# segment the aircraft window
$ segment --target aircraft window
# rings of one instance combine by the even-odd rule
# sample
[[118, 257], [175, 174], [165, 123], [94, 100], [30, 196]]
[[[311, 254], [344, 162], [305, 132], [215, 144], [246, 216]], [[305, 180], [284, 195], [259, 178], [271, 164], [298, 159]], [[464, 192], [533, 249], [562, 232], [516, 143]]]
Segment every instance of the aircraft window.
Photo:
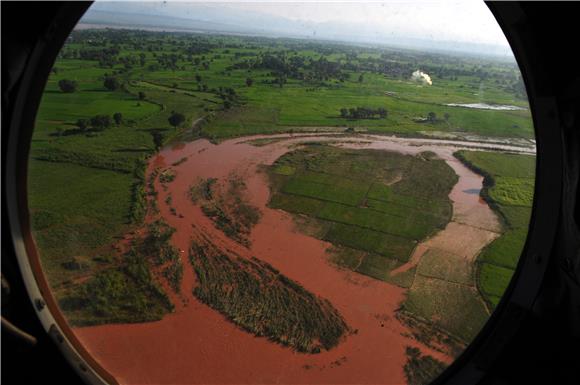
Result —
[[426, 3], [198, 3], [95, 2], [71, 34], [54, 64], [42, 98], [30, 150], [28, 184], [31, 229], [45, 278], [70, 330], [100, 366], [121, 383], [321, 383], [429, 383], [463, 352], [487, 321], [511, 281], [526, 239], [533, 200], [536, 156], [534, 129], [522, 76], [502, 32], [484, 4]]

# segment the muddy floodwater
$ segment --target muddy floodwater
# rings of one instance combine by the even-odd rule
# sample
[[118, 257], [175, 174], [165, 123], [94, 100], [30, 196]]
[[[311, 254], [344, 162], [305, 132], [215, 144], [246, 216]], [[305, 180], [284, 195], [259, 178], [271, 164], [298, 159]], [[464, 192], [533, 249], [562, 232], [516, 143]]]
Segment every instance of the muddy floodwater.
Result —
[[[405, 289], [339, 268], [329, 262], [327, 250], [330, 244], [299, 232], [290, 214], [267, 207], [270, 193], [266, 174], [258, 171], [261, 165], [270, 165], [286, 152], [307, 141], [324, 141], [340, 147], [381, 149], [409, 154], [431, 151], [448, 163], [460, 178], [450, 194], [453, 205], [453, 217], [447, 227], [417, 246], [409, 262], [398, 269], [404, 270], [416, 265], [429, 248], [443, 249], [472, 262], [481, 249], [498, 236], [499, 224], [497, 217], [475, 192], [482, 188], [482, 179], [464, 166], [451, 155], [459, 149], [480, 146], [461, 142], [395, 138], [369, 135], [351, 137], [332, 135], [300, 136], [278, 135], [237, 138], [215, 145], [203, 139], [166, 148], [150, 160], [148, 172], [181, 161], [174, 169], [177, 175], [166, 191], [157, 183], [159, 212], [168, 224], [176, 229], [171, 242], [180, 249], [184, 272], [181, 294], [170, 296], [176, 310], [158, 322], [96, 326], [75, 329], [76, 334], [103, 367], [125, 384], [188, 384], [199, 383], [222, 384], [274, 383], [289, 384], [329, 384], [344, 383], [371, 384], [406, 384], [403, 368], [406, 362], [405, 347], [412, 346], [441, 361], [450, 363], [452, 358], [428, 347], [410, 337], [408, 328], [394, 316], [405, 297]], [[268, 263], [309, 291], [329, 300], [356, 333], [349, 334], [337, 347], [319, 354], [303, 354], [243, 331], [218, 312], [201, 303], [191, 293], [197, 282], [187, 254], [191, 241], [197, 237], [209, 238], [216, 245], [245, 257], [253, 256]], [[249, 201], [262, 212], [261, 218], [250, 234], [251, 246], [247, 248], [225, 236], [188, 197], [189, 187], [200, 178], [227, 178], [235, 175], [246, 182]], [[248, 141], [262, 138], [279, 139], [261, 146], [251, 145]], [[173, 215], [164, 200], [172, 194], [172, 206], [179, 215]], [[505, 150], [521, 151], [506, 146]]]

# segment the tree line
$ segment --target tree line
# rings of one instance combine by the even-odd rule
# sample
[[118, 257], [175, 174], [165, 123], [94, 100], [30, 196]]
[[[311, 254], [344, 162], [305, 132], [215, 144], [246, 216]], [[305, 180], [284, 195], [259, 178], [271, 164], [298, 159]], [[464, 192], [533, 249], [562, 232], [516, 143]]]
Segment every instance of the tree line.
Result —
[[354, 108], [340, 108], [340, 114], [341, 118], [350, 119], [374, 119], [378, 118], [382, 119], [386, 118], [388, 113], [386, 109], [382, 107], [377, 108], [361, 107]]

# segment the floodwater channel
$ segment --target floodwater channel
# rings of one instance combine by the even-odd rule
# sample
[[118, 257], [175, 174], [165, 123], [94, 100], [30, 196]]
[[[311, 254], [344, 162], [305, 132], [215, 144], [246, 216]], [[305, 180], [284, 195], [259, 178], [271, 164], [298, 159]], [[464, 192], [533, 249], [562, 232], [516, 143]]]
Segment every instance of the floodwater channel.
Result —
[[[301, 233], [297, 228], [291, 214], [267, 207], [270, 194], [267, 175], [259, 170], [260, 166], [269, 165], [285, 153], [308, 141], [319, 141], [346, 148], [375, 149], [411, 154], [432, 151], [452, 168], [459, 178], [450, 195], [453, 206], [453, 217], [445, 228], [417, 246], [409, 262], [397, 270], [403, 271], [417, 264], [429, 248], [443, 250], [473, 262], [481, 249], [499, 235], [500, 223], [491, 208], [473, 192], [482, 189], [482, 177], [471, 171], [453, 156], [453, 152], [465, 148], [526, 152], [517, 146], [425, 139], [399, 138], [375, 135], [350, 136], [326, 134], [299, 135], [282, 134], [237, 138], [215, 144], [203, 139], [164, 148], [149, 160], [148, 175], [157, 167], [172, 167], [177, 173], [166, 191], [156, 182], [158, 206], [163, 220], [176, 229], [171, 242], [180, 250], [184, 271], [181, 294], [170, 295], [176, 311], [156, 322], [133, 324], [114, 324], [73, 329], [92, 355], [123, 384], [262, 384], [271, 383], [294, 384], [406, 384], [403, 368], [406, 362], [405, 347], [413, 346], [441, 361], [450, 363], [452, 358], [421, 343], [410, 336], [407, 326], [394, 317], [407, 290], [330, 264], [327, 250], [331, 244]], [[349, 334], [337, 347], [319, 354], [303, 354], [243, 331], [218, 312], [201, 303], [191, 294], [197, 280], [187, 254], [192, 240], [198, 237], [210, 238], [217, 247], [230, 250], [243, 257], [255, 257], [268, 263], [308, 290], [330, 301], [356, 333]], [[213, 178], [224, 180], [233, 176], [241, 178], [247, 186], [247, 197], [263, 214], [251, 233], [251, 247], [246, 247], [225, 236], [188, 197], [189, 187], [198, 179]], [[277, 139], [257, 147], [247, 142], [257, 139]], [[173, 215], [165, 201], [170, 193], [177, 215]]]

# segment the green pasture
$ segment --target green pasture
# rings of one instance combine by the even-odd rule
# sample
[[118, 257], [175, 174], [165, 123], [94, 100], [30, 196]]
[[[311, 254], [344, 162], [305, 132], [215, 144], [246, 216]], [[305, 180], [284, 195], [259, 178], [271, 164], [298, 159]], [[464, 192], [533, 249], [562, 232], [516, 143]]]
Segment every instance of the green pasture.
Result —
[[485, 177], [482, 193], [503, 222], [502, 234], [485, 248], [478, 257], [477, 280], [478, 287], [483, 296], [491, 307], [495, 307], [508, 285], [519, 260], [527, 235], [533, 199], [535, 178], [535, 156], [472, 151], [460, 151], [454, 155], [468, 166]]
[[127, 230], [128, 218], [131, 203], [129, 194], [133, 180], [132, 176], [112, 171], [90, 168], [68, 163], [56, 163], [31, 160], [29, 164], [28, 177], [29, 203], [33, 235], [40, 252], [42, 264], [51, 284], [55, 288], [85, 272], [67, 269], [63, 265], [73, 257], [85, 257], [90, 261], [104, 253], [109, 253], [110, 249], [103, 246], [110, 244], [112, 239]]

